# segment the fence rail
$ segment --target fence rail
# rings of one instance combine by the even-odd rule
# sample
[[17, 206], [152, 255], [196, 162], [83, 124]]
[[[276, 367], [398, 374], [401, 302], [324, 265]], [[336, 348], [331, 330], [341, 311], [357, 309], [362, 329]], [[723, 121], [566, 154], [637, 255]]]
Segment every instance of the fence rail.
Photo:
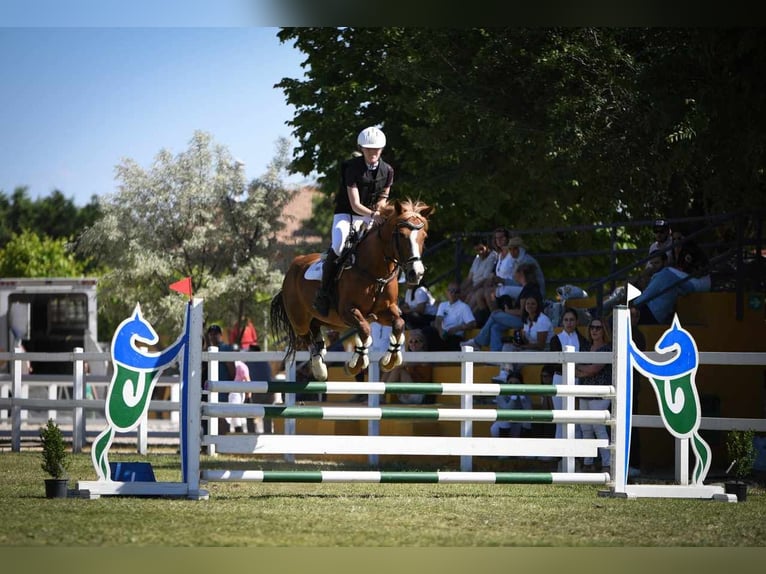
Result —
[[[89, 418], [84, 413], [104, 413], [106, 388], [111, 379], [109, 375], [87, 375], [85, 364], [89, 361], [107, 361], [111, 367], [110, 353], [82, 352], [76, 351], [68, 353], [0, 353], [0, 362], [9, 361], [11, 374], [0, 374], [0, 440], [10, 440], [12, 451], [21, 451], [22, 438], [37, 437], [29, 412], [46, 412], [46, 418], [72, 419], [71, 430], [65, 429], [72, 442], [73, 452], [81, 452], [88, 438], [102, 431], [105, 419], [97, 417]], [[611, 359], [609, 354], [592, 352], [462, 352], [439, 352], [407, 353], [407, 361], [426, 363], [464, 365], [499, 364], [507, 362], [534, 364], [561, 363], [608, 363]], [[163, 374], [156, 385], [171, 399], [153, 398], [149, 406], [149, 413], [170, 413], [169, 419], [159, 425], [150, 419], [142, 421], [135, 434], [138, 453], [147, 454], [149, 445], [178, 444], [180, 381], [177, 375]], [[700, 352], [700, 365], [766, 366], [766, 353], [734, 352]], [[757, 432], [766, 432], [766, 418], [744, 418], [702, 417], [700, 429], [721, 431], [753, 429]], [[239, 360], [265, 362], [282, 361], [283, 352], [218, 352], [210, 350], [202, 353], [203, 362]], [[31, 361], [73, 362], [73, 375], [45, 375], [23, 374], [22, 364]], [[632, 426], [640, 428], [663, 428], [660, 416], [635, 414]], [[382, 353], [372, 351], [368, 378], [372, 381], [379, 381], [377, 361]], [[347, 360], [348, 352], [328, 352], [326, 358], [329, 363], [341, 363]], [[295, 393], [307, 392], [305, 385], [295, 384], [294, 393], [287, 393], [285, 405], [295, 404]], [[297, 352], [296, 363], [308, 360], [308, 352]], [[377, 408], [379, 397], [373, 394], [369, 398], [369, 406]], [[369, 434], [377, 434], [377, 421], [370, 421]], [[295, 380], [293, 365], [287, 375], [288, 380]], [[290, 383], [282, 382], [280, 388], [289, 391]], [[652, 359], [660, 356], [655, 353], [647, 353]], [[462, 381], [446, 381], [442, 384], [456, 383]], [[36, 392], [44, 396], [29, 396]], [[736, 377], [732, 377], [732, 384], [736, 384]], [[374, 383], [349, 383], [353, 385]]]

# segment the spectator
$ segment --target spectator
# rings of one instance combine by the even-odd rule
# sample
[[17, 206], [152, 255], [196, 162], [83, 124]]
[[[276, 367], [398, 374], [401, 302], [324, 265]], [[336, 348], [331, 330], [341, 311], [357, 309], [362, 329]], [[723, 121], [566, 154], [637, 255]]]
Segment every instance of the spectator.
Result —
[[[412, 363], [408, 361], [396, 367], [390, 371], [382, 374], [382, 382], [432, 382], [433, 378], [433, 365], [430, 363]], [[413, 352], [423, 352], [428, 351], [428, 348], [425, 335], [422, 330], [410, 330], [407, 335], [407, 350]], [[435, 395], [411, 394], [398, 394], [398, 401], [405, 404], [430, 404], [434, 403]]]
[[491, 281], [487, 283], [493, 276], [498, 256], [498, 252], [490, 248], [486, 239], [482, 238], [474, 245], [475, 256], [472, 262], [468, 275], [463, 281], [460, 286], [464, 301], [476, 312], [478, 303], [477, 299], [481, 296], [482, 288], [492, 285]]
[[[601, 364], [576, 364], [575, 375], [580, 378], [580, 385], [612, 385], [612, 363]], [[588, 328], [588, 340], [591, 352], [612, 352], [611, 339], [608, 330], [607, 323], [599, 318], [595, 318], [590, 321]], [[609, 439], [606, 424], [580, 424], [583, 439]], [[607, 398], [581, 398], [579, 402], [580, 410], [610, 410], [611, 400]], [[602, 471], [609, 472], [611, 465], [611, 454], [608, 447], [599, 449]], [[586, 457], [583, 462], [586, 468], [594, 464], [593, 458]]]
[[[492, 437], [509, 437], [516, 438], [521, 437], [523, 429], [527, 431], [532, 429], [532, 424], [528, 422], [522, 423], [506, 421], [495, 421], [490, 428], [490, 433]], [[495, 400], [498, 409], [519, 410], [532, 410], [532, 404], [529, 395], [498, 395]], [[511, 371], [503, 383], [512, 384], [523, 384], [523, 380], [521, 371]]]
[[475, 318], [469, 306], [460, 299], [460, 290], [457, 282], [452, 282], [448, 285], [447, 294], [447, 300], [439, 305], [433, 327], [439, 339], [440, 350], [460, 350], [460, 344], [465, 338], [465, 333], [475, 327]]
[[229, 331], [229, 340], [232, 345], [237, 344], [242, 351], [248, 351], [252, 345], [258, 345], [258, 335], [255, 327], [250, 319], [246, 317], [244, 329], [240, 330], [240, 321], [236, 322]]
[[667, 324], [671, 322], [677, 298], [682, 295], [694, 292], [705, 292], [710, 291], [711, 279], [705, 268], [706, 258], [694, 244], [688, 243], [680, 250], [678, 260], [671, 266], [666, 267], [655, 273], [642, 293], [631, 302], [631, 306], [638, 308], [640, 315], [638, 324]]
[[493, 250], [496, 254], [495, 259], [495, 268], [493, 273], [479, 283], [475, 288], [471, 307], [472, 311], [478, 318], [478, 324], [483, 325], [489, 316], [490, 310], [496, 308], [496, 294], [497, 286], [504, 281], [505, 276], [511, 277], [513, 270], [513, 265], [508, 247], [508, 242], [511, 233], [505, 228], [497, 228], [493, 233]]
[[[642, 291], [647, 287], [652, 276], [659, 271], [667, 266], [667, 253], [657, 250], [652, 253], [653, 257], [649, 260], [644, 268], [637, 274], [631, 277], [627, 280], [626, 285], [621, 285], [614, 290], [611, 294], [604, 299], [600, 315], [604, 316], [608, 316], [616, 305], [626, 303], [626, 286], [629, 282]], [[591, 310], [592, 315], [596, 314], [597, 308]]]
[[[233, 362], [235, 371], [233, 380], [236, 382], [250, 382], [250, 376], [249, 369], [245, 361], [237, 360]], [[226, 422], [228, 423], [230, 432], [244, 432], [247, 428], [247, 421], [246, 417], [226, 417]], [[228, 404], [243, 404], [249, 397], [249, 393], [239, 392], [230, 392], [228, 395]], [[263, 424], [261, 419], [261, 425]]]
[[[671, 265], [675, 262], [673, 249], [670, 248], [673, 244], [673, 239], [671, 235], [670, 223], [663, 219], [654, 220], [653, 229], [655, 240], [649, 247], [649, 252], [650, 254], [656, 251], [661, 251], [667, 254], [667, 264]], [[646, 264], [647, 268], [651, 262], [647, 262]]]
[[495, 273], [497, 286], [484, 291], [485, 295], [485, 307], [489, 309], [498, 308], [496, 301], [499, 296], [508, 295], [515, 299], [518, 298], [523, 286], [515, 278], [515, 270], [521, 263], [531, 263], [536, 266], [535, 273], [536, 282], [544, 299], [545, 291], [545, 282], [544, 275], [537, 260], [528, 253], [521, 238], [516, 236], [510, 238], [507, 242], [507, 256], [499, 258]]
[[[234, 350], [232, 346], [224, 341], [223, 333], [221, 327], [216, 324], [211, 324], [207, 330], [207, 347], [217, 347], [219, 352], [225, 352]], [[230, 361], [224, 361], [218, 360], [217, 381], [232, 381], [235, 373], [234, 367], [234, 363]], [[223, 403], [228, 402], [228, 393], [218, 393], [218, 402]], [[225, 434], [228, 430], [228, 424], [219, 424], [219, 430], [220, 434]]]
[[[248, 368], [251, 381], [271, 381], [273, 376], [271, 365], [268, 361], [252, 361], [247, 363]], [[273, 429], [272, 418], [256, 417], [248, 420], [248, 431], [259, 434], [268, 433], [272, 433]], [[248, 402], [255, 404], [276, 404], [281, 401], [281, 394], [278, 398], [277, 393], [250, 393]], [[260, 346], [256, 344], [252, 346], [249, 350], [253, 352], [261, 352]]]
[[[550, 320], [542, 311], [542, 300], [537, 297], [526, 297], [524, 311], [522, 316], [523, 328], [515, 330], [512, 341], [504, 343], [502, 351], [518, 351], [545, 350], [554, 334], [553, 326]], [[506, 378], [509, 371], [516, 369], [513, 364], [502, 365], [498, 376], [502, 379]]]
[[407, 329], [417, 329], [425, 327], [431, 324], [434, 320], [436, 315], [437, 305], [436, 299], [431, 293], [425, 284], [422, 282], [416, 286], [408, 286], [404, 296], [404, 300], [400, 307]]
[[542, 295], [536, 282], [535, 265], [530, 263], [523, 263], [515, 270], [515, 279], [523, 287], [516, 302], [508, 295], [501, 296], [497, 301], [501, 308], [493, 311], [476, 337], [465, 342], [464, 345], [469, 345], [483, 347], [489, 345], [490, 351], [501, 351], [503, 344], [503, 334], [509, 329], [521, 329], [523, 325], [522, 315], [527, 297], [534, 297], [542, 301]]
[[[549, 350], [558, 352], [563, 350], [567, 346], [572, 346], [576, 352], [587, 351], [589, 348], [589, 343], [585, 336], [582, 335], [578, 329], [578, 314], [576, 310], [570, 307], [565, 309], [562, 315], [562, 323], [563, 329], [557, 334], [553, 336], [550, 342]], [[551, 375], [551, 381], [553, 385], [559, 385], [563, 383], [562, 363], [547, 364], [543, 369]], [[555, 396], [551, 398], [554, 410], [564, 410], [564, 398]], [[564, 435], [564, 426], [557, 423], [556, 428], [555, 438], [562, 438]], [[575, 426], [575, 437], [579, 438], [579, 426]], [[575, 379], [575, 385], [579, 381]]]

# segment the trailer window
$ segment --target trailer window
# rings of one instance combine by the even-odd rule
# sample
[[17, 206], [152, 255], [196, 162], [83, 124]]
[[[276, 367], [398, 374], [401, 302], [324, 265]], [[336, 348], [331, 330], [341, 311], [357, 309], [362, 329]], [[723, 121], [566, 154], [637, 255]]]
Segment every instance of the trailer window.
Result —
[[67, 334], [78, 332], [80, 333], [88, 327], [87, 304], [87, 297], [83, 294], [68, 294], [66, 295], [59, 295], [52, 297], [48, 300], [48, 333], [52, 335]]

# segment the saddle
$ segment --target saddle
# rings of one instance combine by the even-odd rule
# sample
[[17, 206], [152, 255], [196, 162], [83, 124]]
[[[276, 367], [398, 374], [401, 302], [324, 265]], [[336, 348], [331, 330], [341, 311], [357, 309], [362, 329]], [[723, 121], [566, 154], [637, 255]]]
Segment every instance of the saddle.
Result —
[[[359, 243], [366, 233], [368, 228], [364, 228], [359, 232], [352, 228], [341, 253], [336, 260], [337, 270], [335, 281], [339, 280], [345, 270], [352, 268], [356, 260], [356, 253]], [[324, 256], [309, 266], [304, 273], [304, 279], [311, 280], [321, 281], [324, 258]], [[331, 286], [332, 296], [335, 297], [333, 286]]]

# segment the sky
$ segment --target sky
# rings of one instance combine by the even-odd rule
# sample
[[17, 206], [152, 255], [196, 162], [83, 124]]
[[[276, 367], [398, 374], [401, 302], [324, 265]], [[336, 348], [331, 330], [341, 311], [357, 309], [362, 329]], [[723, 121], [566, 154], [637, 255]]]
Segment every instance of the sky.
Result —
[[[166, 0], [155, 0], [153, 14], [128, 18], [118, 13], [96, 12], [83, 19], [67, 11], [54, 23], [52, 16], [62, 5], [50, 0], [27, 0], [14, 6], [17, 0], [5, 0], [0, 12], [0, 190], [9, 196], [18, 186], [27, 186], [30, 198], [46, 197], [56, 189], [82, 207], [94, 196], [115, 192], [119, 183], [115, 178], [115, 167], [128, 157], [148, 169], [157, 153], [164, 148], [175, 154], [184, 151], [196, 130], [206, 131], [243, 163], [248, 180], [263, 175], [276, 152], [276, 139], [286, 137], [294, 144], [287, 121], [293, 118], [294, 108], [286, 104], [283, 91], [272, 86], [285, 77], [302, 79], [304, 55], [289, 44], [281, 44], [276, 35], [279, 28], [249, 25], [258, 21], [235, 10], [242, 0], [223, 0], [206, 4], [226, 8], [206, 17], [203, 9], [193, 14], [197, 1], [186, 4], [190, 12], [183, 18], [159, 9], [173, 3]], [[39, 10], [46, 4], [45, 17], [25, 15], [25, 7]], [[120, 5], [110, 0], [100, 0], [98, 6]], [[292, 176], [288, 183], [307, 181], [303, 176]], [[74, 4], [90, 4], [84, 0], [75, 0]]]

